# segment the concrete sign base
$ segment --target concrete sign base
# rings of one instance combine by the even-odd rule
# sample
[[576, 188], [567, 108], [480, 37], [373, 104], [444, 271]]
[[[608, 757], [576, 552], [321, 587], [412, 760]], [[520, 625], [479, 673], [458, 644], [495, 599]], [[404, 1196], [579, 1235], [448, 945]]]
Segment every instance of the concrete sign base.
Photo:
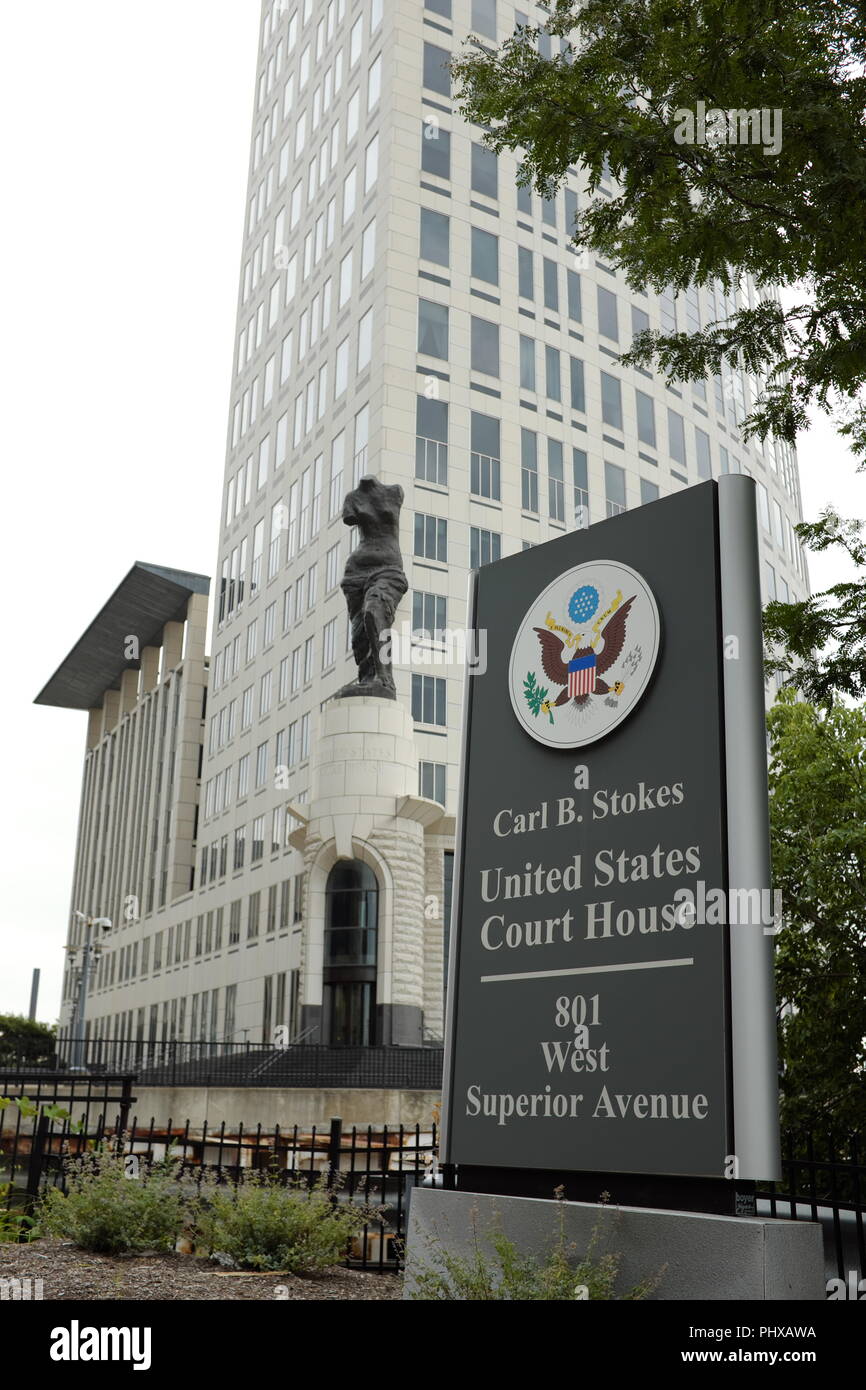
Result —
[[[620, 1257], [618, 1291], [624, 1292], [665, 1269], [649, 1299], [669, 1301], [701, 1300], [722, 1301], [825, 1301], [821, 1227], [815, 1223], [736, 1217], [564, 1202], [566, 1240], [576, 1244], [576, 1257], [581, 1259], [595, 1227], [600, 1226], [597, 1256], [609, 1252]], [[556, 1201], [421, 1188], [412, 1191], [408, 1231], [404, 1298], [411, 1298], [415, 1278], [421, 1269], [435, 1265], [437, 1247], [466, 1258], [474, 1253], [476, 1234], [481, 1247], [490, 1250], [488, 1235], [497, 1222], [522, 1253], [544, 1257], [559, 1237], [560, 1205]]]

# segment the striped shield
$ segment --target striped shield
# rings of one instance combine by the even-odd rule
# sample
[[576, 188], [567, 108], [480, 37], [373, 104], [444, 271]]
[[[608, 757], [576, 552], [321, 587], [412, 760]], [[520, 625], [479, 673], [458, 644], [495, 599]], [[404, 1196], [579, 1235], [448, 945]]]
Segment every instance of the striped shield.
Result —
[[594, 652], [579, 656], [570, 661], [568, 665], [568, 697], [575, 698], [594, 693], [596, 678], [596, 656]]

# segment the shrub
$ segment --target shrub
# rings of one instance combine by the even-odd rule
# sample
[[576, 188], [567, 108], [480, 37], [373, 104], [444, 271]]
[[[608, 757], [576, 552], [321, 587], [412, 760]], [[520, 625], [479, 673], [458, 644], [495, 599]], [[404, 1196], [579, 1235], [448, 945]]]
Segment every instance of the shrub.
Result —
[[557, 1192], [559, 1200], [558, 1229], [551, 1249], [544, 1260], [521, 1254], [514, 1242], [504, 1233], [497, 1215], [488, 1237], [492, 1255], [486, 1253], [479, 1240], [476, 1210], [472, 1215], [474, 1246], [471, 1256], [466, 1257], [447, 1250], [440, 1241], [428, 1238], [432, 1259], [413, 1275], [414, 1285], [410, 1297], [419, 1301], [612, 1301], [635, 1301], [644, 1299], [657, 1285], [664, 1271], [621, 1293], [616, 1292], [621, 1256], [609, 1252], [599, 1255], [597, 1249], [601, 1234], [601, 1220], [594, 1227], [585, 1253], [579, 1258], [576, 1244], [565, 1238], [565, 1204]]
[[205, 1206], [198, 1222], [199, 1241], [213, 1257], [221, 1257], [243, 1268], [282, 1271], [295, 1274], [318, 1272], [338, 1262], [345, 1254], [349, 1236], [376, 1215], [368, 1209], [349, 1205], [337, 1205], [321, 1181], [310, 1190], [304, 1185], [286, 1186], [265, 1174], [253, 1174], [238, 1185], [220, 1186], [211, 1178], [201, 1185]]
[[34, 1224], [33, 1219], [23, 1210], [15, 1208], [16, 1197], [21, 1195], [16, 1194], [11, 1183], [0, 1184], [0, 1243], [14, 1243], [31, 1238], [30, 1232]]
[[105, 1253], [172, 1251], [186, 1224], [188, 1203], [180, 1183], [180, 1162], [171, 1158], [150, 1167], [126, 1159], [117, 1149], [105, 1147], [67, 1162], [67, 1196], [56, 1188], [48, 1191], [42, 1201], [38, 1216], [39, 1233], [68, 1239], [83, 1249]]

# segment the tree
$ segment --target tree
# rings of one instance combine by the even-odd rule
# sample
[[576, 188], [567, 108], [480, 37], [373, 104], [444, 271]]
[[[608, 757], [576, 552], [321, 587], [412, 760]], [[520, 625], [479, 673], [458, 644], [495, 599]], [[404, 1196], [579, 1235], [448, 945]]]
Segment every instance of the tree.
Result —
[[769, 655], [765, 664], [767, 675], [779, 675], [787, 686], [799, 689], [806, 699], [821, 706], [831, 706], [838, 691], [856, 700], [866, 699], [866, 547], [860, 522], [843, 520], [831, 509], [826, 509], [816, 523], [801, 523], [796, 528], [802, 540], [814, 551], [823, 551], [834, 545], [841, 545], [861, 574], [856, 579], [839, 583], [798, 603], [770, 602], [764, 611], [764, 633]]
[[[866, 201], [866, 11], [862, 5], [816, 0], [786, 7], [773, 0], [623, 0], [553, 0], [545, 26], [521, 28], [495, 52], [474, 40], [452, 65], [465, 117], [488, 128], [485, 138], [494, 149], [522, 151], [521, 180], [549, 194], [577, 162], [587, 170], [591, 200], [577, 216], [573, 240], [619, 266], [635, 289], [719, 283], [727, 294], [745, 271], [760, 284], [786, 285], [797, 299], [784, 307], [773, 295], [737, 309], [728, 298], [718, 320], [693, 333], [640, 332], [621, 361], [656, 365], [673, 380], [697, 379], [740, 365], [764, 382], [761, 396], [741, 425], [743, 436], [772, 434], [793, 443], [813, 404], [830, 413], [866, 467], [866, 407], [859, 398], [866, 376], [866, 267], [862, 231]], [[842, 584], [802, 602], [769, 604], [764, 628], [771, 653], [767, 669], [822, 705], [840, 691], [858, 700], [866, 696], [866, 599], [856, 584]], [[859, 566], [866, 558], [859, 525], [826, 511], [817, 522], [797, 526], [799, 538], [815, 551], [840, 543]], [[757, 143], [741, 141], [762, 111], [781, 124], [775, 145], [771, 120]], [[709, 135], [700, 144], [699, 101]], [[600, 193], [610, 171], [619, 187]]]
[[[578, 213], [574, 239], [619, 266], [634, 289], [720, 282], [728, 290], [745, 271], [758, 283], [792, 287], [798, 301], [784, 308], [774, 296], [726, 314], [697, 333], [641, 333], [624, 359], [639, 364], [655, 360], [673, 380], [702, 377], [738, 363], [765, 380], [762, 395], [744, 423], [744, 434], [773, 435], [793, 442], [811, 404], [834, 410], [856, 454], [866, 458], [866, 407], [857, 400], [866, 375], [866, 259], [862, 250], [866, 196], [866, 12], [861, 4], [821, 0], [786, 5], [774, 0], [622, 0], [551, 0], [551, 19], [541, 28], [521, 28], [495, 52], [474, 41], [453, 64], [463, 115], [488, 129], [486, 140], [494, 149], [524, 151], [521, 180], [549, 193], [578, 161], [587, 169], [591, 202]], [[733, 113], [734, 121], [710, 118], [708, 139], [700, 143], [700, 101], [706, 113]], [[751, 116], [764, 111], [770, 119], [756, 144]], [[610, 198], [598, 194], [608, 168], [618, 183]], [[566, 51], [554, 54], [547, 35], [561, 39]]]
[[866, 805], [866, 710], [840, 707], [823, 711], [785, 692], [767, 716], [770, 739], [770, 808], [774, 886], [782, 892], [782, 928], [776, 939], [777, 996], [782, 1007], [779, 1027], [782, 1068], [782, 1122], [795, 1127], [866, 1133]]
[[54, 1054], [56, 1042], [54, 1028], [19, 1015], [11, 1014], [0, 1014], [0, 1065], [14, 1065], [20, 1062], [41, 1063], [50, 1059]]

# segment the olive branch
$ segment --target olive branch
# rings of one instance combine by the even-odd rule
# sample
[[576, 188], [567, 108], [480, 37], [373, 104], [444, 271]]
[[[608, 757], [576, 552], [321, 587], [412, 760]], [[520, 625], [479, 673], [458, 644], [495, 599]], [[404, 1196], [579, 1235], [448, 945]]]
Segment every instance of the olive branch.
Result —
[[548, 702], [548, 689], [539, 686], [534, 673], [528, 672], [523, 685], [525, 699], [533, 715], [537, 717], [542, 712], [547, 713], [550, 723], [554, 723], [553, 715]]

